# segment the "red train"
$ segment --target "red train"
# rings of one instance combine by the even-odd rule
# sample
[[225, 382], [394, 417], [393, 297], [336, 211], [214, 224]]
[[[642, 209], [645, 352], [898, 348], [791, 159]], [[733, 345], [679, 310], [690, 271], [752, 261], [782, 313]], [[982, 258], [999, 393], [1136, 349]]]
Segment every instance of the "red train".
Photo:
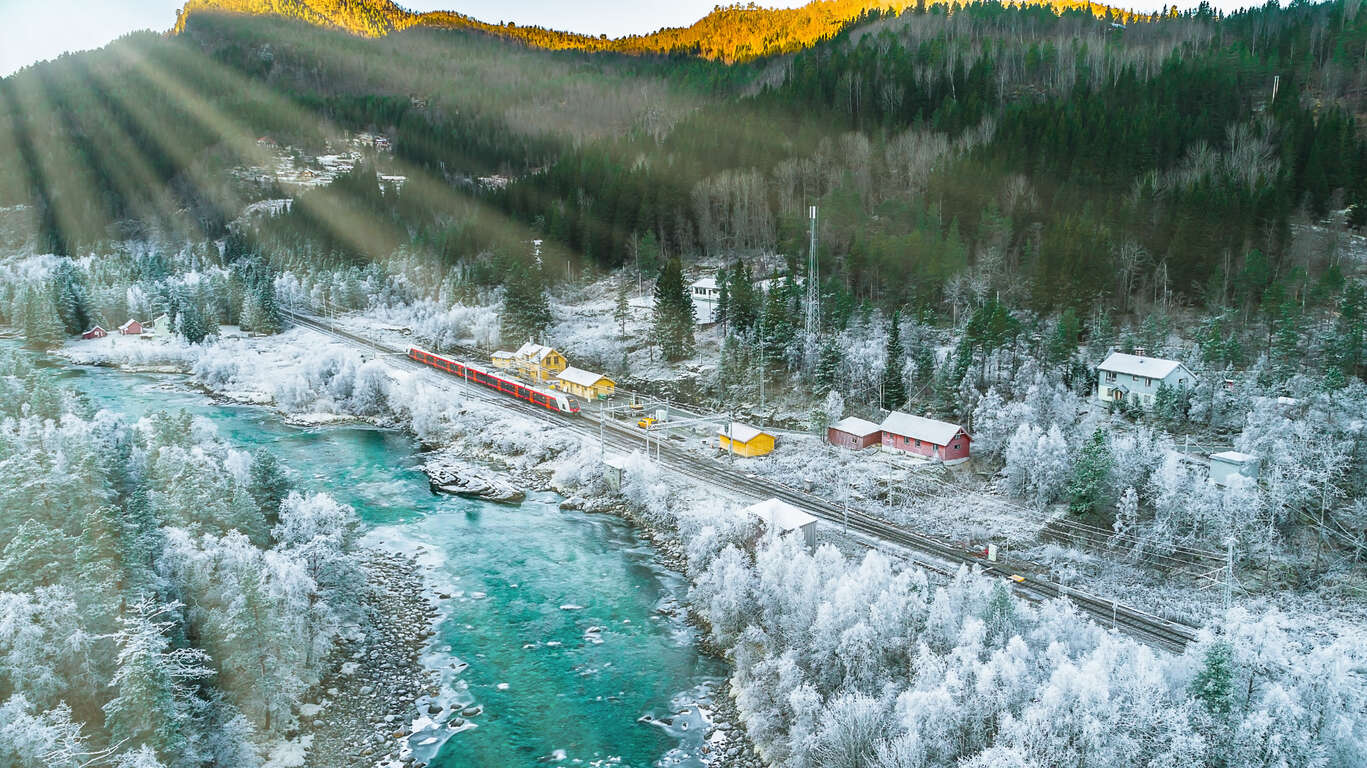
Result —
[[579, 406], [573, 399], [563, 393], [536, 388], [489, 371], [483, 368], [438, 355], [412, 346], [408, 352], [409, 358], [466, 380], [512, 396], [546, 409], [563, 413], [574, 414], [579, 412]]

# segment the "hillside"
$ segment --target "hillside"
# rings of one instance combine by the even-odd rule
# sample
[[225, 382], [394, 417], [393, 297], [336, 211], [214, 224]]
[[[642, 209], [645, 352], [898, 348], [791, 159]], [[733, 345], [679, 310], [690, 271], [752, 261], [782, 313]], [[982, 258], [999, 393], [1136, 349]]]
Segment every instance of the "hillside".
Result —
[[[649, 34], [609, 38], [551, 30], [542, 27], [492, 24], [450, 11], [412, 13], [390, 0], [189, 0], [178, 14], [173, 32], [179, 34], [192, 16], [207, 13], [225, 13], [278, 16], [336, 28], [356, 35], [375, 37], [414, 27], [472, 30], [551, 50], [624, 53], [634, 55], [657, 54], [693, 55], [708, 59], [734, 62], [801, 50], [831, 36], [849, 24], [870, 14], [898, 13], [919, 4], [908, 0], [814, 0], [805, 6], [789, 9], [764, 8], [754, 3], [719, 6], [695, 24], [685, 28], [665, 28]], [[1078, 10], [1122, 22], [1148, 17], [1076, 0], [1031, 0], [1022, 5], [1048, 8], [1059, 11]], [[942, 0], [920, 1], [920, 7], [950, 4]]]

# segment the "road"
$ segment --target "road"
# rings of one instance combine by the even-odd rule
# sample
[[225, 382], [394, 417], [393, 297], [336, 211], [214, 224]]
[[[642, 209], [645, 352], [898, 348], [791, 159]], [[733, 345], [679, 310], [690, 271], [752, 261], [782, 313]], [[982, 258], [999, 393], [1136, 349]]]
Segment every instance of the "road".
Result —
[[[1196, 628], [1153, 615], [1112, 599], [1038, 578], [1029, 572], [1041, 569], [1027, 562], [985, 560], [979, 553], [921, 533], [772, 480], [740, 472], [723, 460], [694, 455], [663, 442], [652, 441], [652, 456], [658, 450], [658, 461], [666, 468], [710, 487], [727, 490], [741, 497], [757, 500], [778, 497], [817, 517], [866, 536], [934, 559], [937, 563], [918, 560], [919, 564], [948, 574], [957, 565], [968, 564], [1007, 581], [1018, 595], [1036, 602], [1065, 596], [1102, 626], [1114, 628], [1152, 646], [1179, 653], [1196, 637]], [[629, 453], [645, 448], [644, 432], [609, 418], [600, 424], [599, 414], [586, 409], [576, 416], [565, 415], [526, 404], [408, 359], [405, 349], [396, 349], [337, 327], [320, 318], [288, 311], [285, 315], [294, 323], [364, 349], [392, 357], [396, 364], [468, 389], [472, 397], [536, 419], [603, 440], [612, 449]], [[482, 361], [483, 353], [472, 348], [457, 350], [471, 359]]]

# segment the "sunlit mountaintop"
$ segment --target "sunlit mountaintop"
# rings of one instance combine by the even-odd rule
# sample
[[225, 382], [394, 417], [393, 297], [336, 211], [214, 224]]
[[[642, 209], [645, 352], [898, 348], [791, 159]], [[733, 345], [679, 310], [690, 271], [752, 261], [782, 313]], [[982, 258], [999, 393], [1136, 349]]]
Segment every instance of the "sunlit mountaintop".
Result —
[[[682, 54], [729, 61], [737, 61], [807, 48], [869, 12], [899, 11], [919, 5], [943, 5], [942, 0], [816, 0], [802, 7], [787, 9], [764, 8], [756, 4], [721, 6], [687, 28], [665, 28], [649, 34], [610, 38], [547, 29], [542, 27], [492, 24], [450, 10], [415, 14], [388, 0], [189, 0], [178, 16], [174, 31], [180, 32], [191, 15], [208, 12], [279, 16], [342, 29], [356, 35], [377, 37], [415, 26], [470, 29], [553, 50], [607, 51], [630, 54]], [[1014, 5], [1049, 7], [1059, 11], [1076, 10], [1124, 21], [1135, 15], [1098, 4], [1068, 0], [1029, 0]]]

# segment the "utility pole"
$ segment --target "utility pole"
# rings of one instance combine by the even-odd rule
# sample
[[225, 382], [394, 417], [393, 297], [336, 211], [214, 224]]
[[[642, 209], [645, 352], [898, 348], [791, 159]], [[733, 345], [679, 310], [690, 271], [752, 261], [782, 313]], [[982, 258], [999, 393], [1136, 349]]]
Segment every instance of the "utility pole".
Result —
[[1232, 589], [1234, 561], [1234, 537], [1229, 537], [1227, 545], [1226, 578], [1224, 588], [1224, 608], [1227, 613], [1232, 603]]
[[817, 206], [813, 205], [809, 207], [810, 234], [808, 270], [807, 278], [805, 330], [808, 340], [814, 339], [819, 331], [820, 321], [820, 302], [819, 269], [817, 254], [816, 232], [817, 218]]

